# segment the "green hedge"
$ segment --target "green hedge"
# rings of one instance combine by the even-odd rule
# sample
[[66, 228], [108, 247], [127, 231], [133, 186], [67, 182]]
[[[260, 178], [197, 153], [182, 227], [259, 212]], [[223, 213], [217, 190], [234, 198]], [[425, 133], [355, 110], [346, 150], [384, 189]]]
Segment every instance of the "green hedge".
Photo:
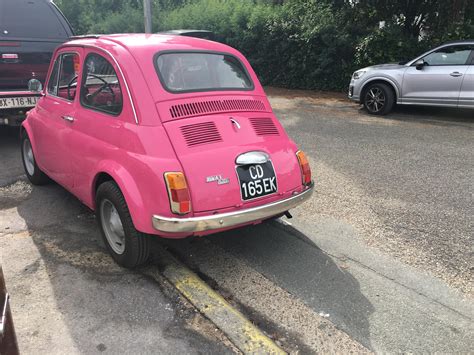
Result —
[[397, 21], [389, 21], [390, 25], [383, 29], [378, 29], [378, 18], [383, 17], [383, 6], [363, 6], [367, 2], [361, 1], [358, 7], [346, 1], [312, 0], [258, 1], [248, 0], [194, 0], [160, 16], [159, 25], [164, 29], [192, 28], [213, 30], [219, 40], [236, 48], [245, 54], [264, 84], [292, 88], [328, 90], [346, 90], [353, 70], [369, 65], [407, 60], [448, 39], [466, 38], [473, 34], [471, 13], [463, 27], [446, 25], [441, 26], [438, 31], [441, 35], [431, 35], [422, 41], [401, 26], [392, 25]]
[[355, 43], [353, 37], [342, 32], [342, 20], [330, 6], [316, 1], [287, 1], [281, 6], [263, 3], [256, 3], [251, 0], [198, 0], [168, 13], [162, 18], [161, 26], [165, 29], [190, 28], [209, 29], [216, 33], [217, 39], [243, 52], [249, 60], [264, 84], [294, 88], [338, 90], [347, 86], [349, 77], [354, 67], [353, 62]]
[[[263, 84], [292, 88], [330, 90], [345, 90], [354, 70], [368, 65], [407, 60], [446, 40], [474, 37], [474, 6], [469, 6], [469, 0], [430, 0], [408, 3], [402, 0], [199, 0], [153, 0], [153, 19], [155, 31], [187, 28], [214, 30], [218, 40], [238, 49], [248, 58]], [[79, 34], [94, 33], [143, 32], [143, 13], [142, 0], [56, 0]], [[417, 13], [424, 13], [425, 24], [417, 27], [408, 19], [405, 24], [402, 19], [415, 18]], [[460, 4], [465, 4], [462, 23], [454, 21], [460, 13], [459, 8]], [[422, 27], [428, 31], [422, 41], [418, 41]], [[386, 20], [387, 26], [382, 29], [378, 28], [379, 20]], [[409, 17], [400, 17], [399, 13], [408, 13]]]

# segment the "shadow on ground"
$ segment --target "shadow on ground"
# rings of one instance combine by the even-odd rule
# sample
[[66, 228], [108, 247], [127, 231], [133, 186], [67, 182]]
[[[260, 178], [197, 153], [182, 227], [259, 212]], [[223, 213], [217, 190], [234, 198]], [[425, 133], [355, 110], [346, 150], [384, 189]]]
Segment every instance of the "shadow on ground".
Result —
[[[473, 124], [474, 120], [474, 110], [439, 107], [417, 106], [397, 105], [391, 113], [383, 117], [387, 119], [390, 119], [402, 121], [408, 121], [420, 123], [424, 123], [434, 125], [447, 126], [465, 123]], [[370, 116], [365, 109], [361, 106], [359, 113]], [[470, 125], [468, 128], [472, 128]]]
[[19, 128], [15, 127], [0, 126], [0, 187], [8, 185], [15, 181], [23, 175], [23, 168], [20, 155], [20, 149]]
[[[26, 352], [47, 352], [60, 349], [90, 353], [106, 351], [114, 353], [197, 353], [201, 350], [207, 353], [225, 353], [229, 351], [226, 347], [196, 330], [194, 310], [185, 309], [164, 295], [160, 285], [140, 273], [120, 268], [106, 252], [93, 213], [60, 186], [53, 183], [42, 187], [33, 187], [28, 197], [20, 202], [16, 209], [20, 218], [26, 225], [28, 236], [20, 232], [21, 224], [14, 226], [4, 238], [12, 238], [0, 242], [8, 244], [9, 255], [4, 255], [4, 260], [8, 259], [9, 269], [17, 269], [12, 293], [15, 297], [15, 302], [23, 302], [16, 318], [22, 318], [21, 340], [28, 338]], [[49, 327], [41, 327], [46, 322]], [[9, 259], [16, 254], [15, 260]]]
[[[301, 300], [318, 314], [329, 314], [331, 322], [369, 349], [371, 348], [369, 318], [374, 309], [365, 296], [361, 293], [359, 282], [347, 271], [303, 234], [293, 227], [280, 228], [278, 222], [268, 222], [255, 226], [247, 227], [206, 237], [210, 243], [203, 243], [198, 239], [175, 240], [166, 243], [185, 259], [189, 256], [200, 252], [201, 257], [217, 258], [213, 244], [249, 265], [253, 269], [262, 274], [278, 286]], [[226, 274], [228, 265], [213, 265], [213, 274]], [[199, 265], [191, 265], [195, 268], [199, 269]], [[272, 299], [266, 300], [271, 303]]]

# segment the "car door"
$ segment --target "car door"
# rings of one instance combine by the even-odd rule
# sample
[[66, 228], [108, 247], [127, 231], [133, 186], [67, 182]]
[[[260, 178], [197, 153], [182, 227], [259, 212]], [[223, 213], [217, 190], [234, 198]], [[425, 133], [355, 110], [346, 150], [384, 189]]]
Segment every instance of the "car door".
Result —
[[402, 90], [402, 102], [405, 104], [423, 104], [428, 105], [457, 106], [462, 83], [468, 68], [468, 62], [471, 52], [471, 46], [465, 45], [453, 45], [443, 47], [432, 52], [423, 57], [425, 65], [419, 69], [414, 64], [407, 68], [403, 77]]
[[75, 162], [73, 166], [73, 173], [75, 182], [74, 193], [78, 198], [87, 203], [90, 196], [90, 187], [98, 166], [103, 162], [112, 160], [117, 161], [124, 160], [122, 147], [132, 145], [131, 137], [134, 137], [129, 128], [136, 129], [136, 124], [129, 99], [125, 101], [123, 91], [126, 86], [120, 70], [114, 60], [106, 53], [99, 50], [89, 49], [85, 54], [80, 90], [80, 97], [76, 119], [73, 129], [73, 135], [70, 143], [72, 152], [71, 157]]
[[461, 88], [458, 107], [469, 108], [474, 108], [474, 45], [471, 52], [470, 64], [465, 73], [463, 82]]
[[77, 80], [79, 73], [79, 66], [82, 48], [69, 48], [58, 53], [55, 59], [53, 67], [47, 85], [45, 96], [40, 101], [37, 106], [38, 118], [35, 122], [35, 127], [34, 127], [37, 151], [37, 159], [42, 169], [53, 179], [68, 189], [74, 185], [71, 178], [71, 164], [69, 142], [71, 131], [71, 127], [74, 123], [77, 99], [76, 94]]

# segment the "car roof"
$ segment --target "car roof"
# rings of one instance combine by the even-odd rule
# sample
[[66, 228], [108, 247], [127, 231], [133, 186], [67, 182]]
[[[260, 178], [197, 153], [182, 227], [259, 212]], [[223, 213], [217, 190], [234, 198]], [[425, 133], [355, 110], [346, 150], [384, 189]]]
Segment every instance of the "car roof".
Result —
[[64, 44], [64, 46], [71, 45], [90, 45], [100, 47], [106, 49], [114, 44], [118, 44], [131, 52], [143, 52], [149, 50], [155, 52], [171, 50], [206, 51], [226, 52], [235, 54], [238, 53], [235, 49], [224, 44], [194, 37], [170, 35], [164, 34], [151, 34], [135, 33], [133, 34], [90, 35], [71, 37], [71, 41]]

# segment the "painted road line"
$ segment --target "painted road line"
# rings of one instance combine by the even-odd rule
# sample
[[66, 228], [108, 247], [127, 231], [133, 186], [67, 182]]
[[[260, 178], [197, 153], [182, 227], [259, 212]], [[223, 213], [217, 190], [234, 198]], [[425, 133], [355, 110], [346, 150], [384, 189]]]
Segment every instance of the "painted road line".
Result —
[[[240, 312], [234, 308], [219, 294], [211, 288], [200, 278], [197, 275], [175, 259], [172, 255], [161, 249], [155, 252], [158, 262], [162, 267], [161, 274], [187, 299], [203, 314], [215, 324], [218, 328], [222, 330], [235, 346], [241, 351], [246, 354], [284, 354], [287, 353], [280, 348], [268, 337], [252, 323]], [[143, 271], [152, 277], [159, 272], [155, 267], [150, 267]]]

